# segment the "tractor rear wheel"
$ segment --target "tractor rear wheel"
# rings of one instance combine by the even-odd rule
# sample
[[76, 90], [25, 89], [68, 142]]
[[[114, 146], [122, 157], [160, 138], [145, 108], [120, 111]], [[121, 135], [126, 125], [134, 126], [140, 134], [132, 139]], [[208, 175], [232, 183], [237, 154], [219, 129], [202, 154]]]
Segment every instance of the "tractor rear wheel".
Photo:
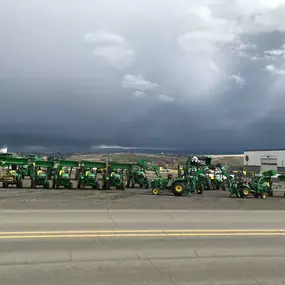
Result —
[[180, 182], [176, 182], [176, 184], [175, 182], [172, 188], [172, 191], [175, 196], [181, 196], [183, 193], [185, 188], [184, 184]]
[[153, 188], [152, 190], [152, 194], [155, 195], [159, 195], [159, 191], [160, 192], [158, 188]]

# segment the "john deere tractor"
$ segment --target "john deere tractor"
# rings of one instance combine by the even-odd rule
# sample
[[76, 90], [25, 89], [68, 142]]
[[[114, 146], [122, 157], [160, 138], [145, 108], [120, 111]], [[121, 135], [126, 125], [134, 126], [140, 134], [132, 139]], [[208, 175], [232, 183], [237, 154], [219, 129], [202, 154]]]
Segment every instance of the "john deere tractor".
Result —
[[31, 175], [31, 188], [37, 188], [37, 186], [41, 186], [46, 189], [48, 189], [50, 185], [49, 184], [49, 174], [51, 169], [53, 168], [54, 164], [52, 161], [48, 161], [38, 160], [33, 163], [33, 168], [32, 166], [30, 177]]
[[1, 165], [6, 168], [7, 168], [7, 172], [2, 174], [1, 176], [1, 180], [3, 183], [3, 187], [6, 188], [10, 185], [16, 185], [17, 188], [22, 188], [23, 184], [22, 179], [23, 174], [22, 173], [22, 167], [23, 165], [27, 165], [31, 162], [26, 158], [12, 157], [8, 156], [6, 157], [4, 156], [0, 158]]
[[147, 170], [147, 166], [141, 162], [138, 162], [137, 165], [131, 165], [130, 168], [127, 173], [128, 177], [127, 187], [131, 187], [134, 188], [136, 184], [137, 185], [141, 188], [149, 189], [150, 185], [150, 183], [146, 175], [145, 170]]
[[99, 162], [83, 161], [79, 164], [78, 172], [76, 176], [77, 180], [77, 188], [81, 188], [82, 189], [86, 187], [92, 187], [92, 189], [100, 189], [100, 184], [98, 180], [97, 169], [103, 168], [107, 165], [103, 162]]
[[16, 185], [17, 188], [22, 188], [23, 186], [22, 178], [22, 174], [17, 170], [15, 170], [9, 169], [7, 173], [3, 175], [1, 180], [3, 181], [3, 188], [8, 188], [10, 184], [11, 185]]
[[167, 179], [165, 178], [161, 178], [155, 179], [151, 181], [152, 190], [152, 194], [157, 195], [159, 194], [161, 190], [170, 190], [176, 196], [180, 196], [184, 194], [192, 195], [190, 193], [197, 191], [198, 194], [202, 194], [205, 187], [206, 176], [205, 173], [209, 170], [208, 166], [210, 166], [211, 162], [211, 157], [205, 156], [196, 156], [190, 155], [186, 161], [184, 169], [184, 173], [175, 178], [174, 179], [172, 175], [168, 175]]
[[255, 197], [259, 197], [259, 196], [264, 199], [268, 196], [268, 191], [267, 187], [258, 187], [263, 185], [256, 186], [256, 189], [251, 188], [251, 185], [245, 181], [242, 177], [236, 177], [238, 176], [233, 177], [226, 171], [225, 167], [218, 165], [219, 169], [220, 168], [223, 175], [226, 176], [226, 180], [227, 188], [230, 193], [230, 195], [234, 195], [238, 198], [248, 197], [251, 192]]
[[103, 179], [103, 189], [109, 190], [111, 187], [115, 187], [117, 189], [125, 190], [128, 184], [128, 171], [132, 168], [131, 164], [124, 163], [110, 162], [107, 166], [105, 172], [104, 170], [102, 181]]
[[55, 161], [53, 169], [53, 182], [52, 187], [57, 189], [61, 187], [68, 188], [66, 189], [70, 189], [72, 188], [72, 184], [70, 180], [72, 169], [78, 166], [78, 162], [76, 161], [62, 160], [59, 160]]

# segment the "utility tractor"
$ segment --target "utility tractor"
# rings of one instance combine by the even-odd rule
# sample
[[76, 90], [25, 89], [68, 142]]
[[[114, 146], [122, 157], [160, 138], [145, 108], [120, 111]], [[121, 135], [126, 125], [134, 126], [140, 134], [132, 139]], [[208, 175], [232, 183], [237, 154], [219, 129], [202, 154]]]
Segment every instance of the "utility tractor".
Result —
[[63, 187], [68, 189], [72, 189], [71, 176], [72, 169], [78, 166], [78, 162], [76, 161], [62, 160], [58, 160], [54, 162], [53, 173], [53, 180], [52, 187], [57, 189], [61, 187]]
[[[152, 195], [158, 195], [161, 190], [170, 190], [176, 196], [180, 196], [184, 194], [192, 195], [190, 193], [197, 191], [198, 194], [202, 194], [204, 190], [205, 186], [205, 181], [207, 181], [206, 175], [205, 173], [209, 170], [208, 166], [210, 166], [211, 162], [211, 157], [205, 156], [196, 156], [190, 155], [186, 161], [183, 175], [179, 170], [179, 175], [175, 178], [170, 174], [165, 178], [161, 178], [155, 179], [151, 181], [152, 191]], [[180, 167], [177, 168], [180, 170]]]
[[0, 158], [0, 162], [3, 167], [7, 168], [7, 172], [2, 174], [1, 179], [3, 183], [3, 188], [7, 188], [10, 185], [16, 185], [17, 188], [21, 188], [23, 187], [22, 176], [23, 176], [22, 171], [22, 166], [27, 165], [31, 162], [26, 158], [21, 158], [9, 156], [6, 157], [4, 156]]
[[17, 170], [15, 170], [9, 169], [7, 173], [4, 174], [1, 178], [1, 179], [3, 183], [3, 188], [8, 188], [10, 184], [11, 185], [16, 185], [17, 188], [22, 188], [23, 186], [22, 178], [22, 174]]
[[48, 161], [38, 160], [33, 163], [33, 165], [30, 176], [31, 176], [31, 188], [37, 188], [37, 186], [41, 186], [46, 189], [49, 189], [49, 174], [51, 169], [53, 168], [54, 164], [52, 161]]
[[128, 184], [128, 180], [129, 180], [128, 176], [132, 168], [132, 164], [114, 162], [110, 162], [107, 166], [105, 172], [104, 170], [102, 181], [103, 179], [103, 189], [109, 190], [111, 187], [115, 187], [117, 189], [125, 190]]
[[219, 165], [220, 168], [222, 172], [226, 177], [227, 187], [231, 195], [234, 195], [239, 198], [248, 197], [251, 193], [256, 198], [260, 197], [265, 200], [268, 196], [270, 192], [270, 182], [271, 176], [273, 176], [275, 172], [276, 171], [269, 171], [265, 173], [260, 177], [256, 178], [251, 182], [247, 182], [246, 180], [241, 177], [236, 176], [232, 177], [225, 169], [225, 168]]
[[77, 180], [77, 188], [79, 188], [83, 189], [86, 187], [90, 187], [93, 189], [101, 189], [100, 184], [98, 180], [97, 170], [106, 166], [106, 164], [102, 162], [101, 162], [81, 161], [83, 162], [80, 162], [78, 171], [76, 176]]

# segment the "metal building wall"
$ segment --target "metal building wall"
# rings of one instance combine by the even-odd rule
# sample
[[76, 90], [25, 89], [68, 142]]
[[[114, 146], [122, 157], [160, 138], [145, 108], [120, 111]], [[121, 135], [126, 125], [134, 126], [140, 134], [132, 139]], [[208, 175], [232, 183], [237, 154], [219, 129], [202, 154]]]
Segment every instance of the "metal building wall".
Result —
[[244, 151], [244, 166], [248, 167], [250, 169], [255, 169], [260, 168], [262, 158], [277, 158], [277, 164], [278, 170], [284, 170], [285, 168], [285, 150], [262, 150], [254, 151], [250, 150], [248, 151]]

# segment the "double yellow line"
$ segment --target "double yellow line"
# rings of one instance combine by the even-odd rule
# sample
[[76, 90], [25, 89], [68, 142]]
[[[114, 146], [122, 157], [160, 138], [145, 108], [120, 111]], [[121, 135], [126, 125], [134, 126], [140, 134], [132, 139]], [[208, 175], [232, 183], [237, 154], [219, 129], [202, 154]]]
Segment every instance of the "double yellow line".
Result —
[[273, 230], [265, 229], [247, 230], [243, 229], [221, 230], [189, 230], [185, 229], [183, 230], [100, 230], [94, 231], [96, 230], [58, 231], [28, 231], [0, 232], [0, 239], [38, 239], [73, 238], [79, 238], [102, 237], [199, 237], [222, 236], [285, 236], [285, 229], [271, 229]]

